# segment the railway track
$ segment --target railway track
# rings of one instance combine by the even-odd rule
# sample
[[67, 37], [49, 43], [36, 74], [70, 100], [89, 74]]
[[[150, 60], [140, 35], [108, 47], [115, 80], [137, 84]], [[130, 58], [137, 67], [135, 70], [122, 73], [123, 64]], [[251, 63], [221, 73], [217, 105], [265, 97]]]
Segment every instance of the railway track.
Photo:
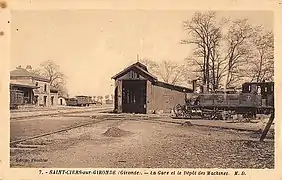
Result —
[[[109, 110], [112, 108], [110, 107], [97, 107], [99, 108], [90, 109], [86, 109], [72, 110], [65, 112], [61, 112], [63, 111], [58, 110], [55, 112], [51, 112], [44, 114], [36, 114], [23, 116], [13, 117], [11, 115], [10, 119], [13, 120], [23, 119], [30, 118], [38, 117], [51, 116], [57, 115], [74, 114], [89, 112], [93, 112], [95, 111], [99, 112], [102, 111]], [[44, 112], [48, 112], [48, 111], [44, 111]], [[53, 109], [52, 111], [54, 111]]]
[[44, 111], [49, 112], [47, 111], [62, 110], [74, 110], [85, 109], [98, 108], [105, 107], [109, 107], [112, 105], [107, 105], [107, 104], [105, 105], [98, 105], [94, 106], [84, 107], [76, 106], [78, 107], [68, 106], [64, 106], [60, 107], [52, 108], [45, 107], [39, 108], [32, 107], [24, 109], [11, 109], [10, 112], [14, 113], [29, 112]]
[[[13, 148], [17, 148], [18, 145], [22, 146], [21, 142], [22, 143], [31, 140], [50, 135], [62, 132], [81, 127], [93, 124], [98, 123], [105, 120], [104, 118], [101, 118], [97, 115], [93, 116], [89, 115], [85, 115], [84, 118], [90, 118], [84, 122], [76, 123], [77, 124], [72, 124], [66, 127], [53, 128], [56, 129], [51, 131], [49, 130], [46, 131], [48, 132], [34, 133], [33, 136], [25, 137], [21, 139], [17, 139], [10, 141], [10, 147]], [[40, 121], [43, 119], [36, 119], [34, 118], [41, 117], [50, 117], [58, 115], [63, 117], [64, 116], [71, 116], [75, 117], [81, 113], [89, 113], [93, 112], [97, 113], [105, 111], [111, 109], [108, 107], [102, 107], [98, 108], [92, 109], [87, 109], [83, 111], [77, 111], [61, 112], [57, 112], [45, 114], [38, 114], [13, 118], [12, 117], [10, 123], [12, 123], [11, 126], [15, 126], [13, 124], [21, 122], [22, 123], [34, 121]]]
[[32, 140], [35, 139], [42, 137], [43, 137], [54, 134], [66, 131], [77, 128], [89, 125], [98, 123], [106, 120], [107, 119], [103, 119], [99, 120], [96, 120], [95, 122], [95, 120], [81, 124], [68, 127], [53, 131], [41, 134], [26, 138], [13, 141], [10, 142], [10, 147], [12, 148], [17, 146], [17, 144], [22, 143], [26, 141]]

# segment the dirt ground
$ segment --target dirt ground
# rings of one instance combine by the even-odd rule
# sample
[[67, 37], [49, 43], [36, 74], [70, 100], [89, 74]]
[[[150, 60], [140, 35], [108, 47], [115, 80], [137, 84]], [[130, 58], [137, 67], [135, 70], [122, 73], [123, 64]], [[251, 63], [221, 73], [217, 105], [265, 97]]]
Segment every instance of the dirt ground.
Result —
[[274, 168], [274, 139], [268, 139], [264, 142], [258, 142], [259, 136], [251, 132], [242, 132], [236, 131], [194, 126], [183, 126], [176, 124], [145, 121], [119, 120], [108, 120], [85, 127], [82, 127], [40, 138], [29, 142], [24, 143], [42, 145], [35, 148], [11, 149], [11, 167], [24, 167], [91, 168], [195, 168]]
[[58, 130], [64, 128], [81, 124], [89, 122], [94, 120], [89, 118], [71, 117], [50, 116], [48, 117], [39, 117], [20, 120], [15, 120], [10, 122], [10, 141], [13, 141], [30, 137], [37, 135]]

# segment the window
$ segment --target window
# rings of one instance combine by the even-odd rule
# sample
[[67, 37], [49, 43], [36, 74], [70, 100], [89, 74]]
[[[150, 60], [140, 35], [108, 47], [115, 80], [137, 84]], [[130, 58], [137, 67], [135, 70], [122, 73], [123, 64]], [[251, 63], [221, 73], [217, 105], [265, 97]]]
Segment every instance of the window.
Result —
[[271, 92], [274, 92], [274, 85], [271, 85]]
[[137, 72], [131, 71], [129, 73], [129, 78], [130, 78], [134, 79], [139, 78], [139, 74], [135, 73]]
[[257, 86], [257, 94], [260, 95], [261, 95], [261, 87], [259, 86]]
[[36, 82], [35, 85], [38, 86], [38, 82]]
[[46, 93], [47, 89], [47, 84], [45, 84], [44, 86], [44, 90]]
[[131, 70], [129, 73], [129, 78], [133, 78], [133, 72]]
[[52, 96], [51, 99], [51, 104], [53, 107], [54, 103], [54, 96]]

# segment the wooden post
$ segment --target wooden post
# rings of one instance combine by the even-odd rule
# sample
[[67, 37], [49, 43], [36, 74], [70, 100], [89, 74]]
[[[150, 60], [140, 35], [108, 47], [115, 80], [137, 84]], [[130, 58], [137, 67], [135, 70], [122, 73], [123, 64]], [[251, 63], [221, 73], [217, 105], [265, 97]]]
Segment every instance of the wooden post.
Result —
[[118, 96], [118, 103], [117, 112], [120, 113], [122, 112], [122, 90], [123, 92], [122, 85], [122, 80], [117, 80], [117, 85], [118, 89], [117, 87], [118, 93], [117, 92]]
[[274, 112], [272, 112], [268, 122], [260, 138], [261, 143], [265, 138], [270, 128], [272, 123], [273, 123], [274, 117]]
[[152, 104], [153, 106], [152, 101], [153, 103], [152, 96], [152, 86], [151, 82], [147, 80], [146, 83], [146, 114], [149, 114], [150, 113], [152, 109]]

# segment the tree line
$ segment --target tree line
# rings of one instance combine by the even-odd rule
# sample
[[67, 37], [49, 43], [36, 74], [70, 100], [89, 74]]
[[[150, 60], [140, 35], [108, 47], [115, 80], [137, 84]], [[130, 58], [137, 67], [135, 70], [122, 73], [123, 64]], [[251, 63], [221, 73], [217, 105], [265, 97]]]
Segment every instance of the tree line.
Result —
[[177, 63], [170, 60], [165, 60], [159, 63], [148, 59], [142, 59], [141, 62], [148, 66], [148, 70], [165, 82], [173, 84], [179, 84], [185, 82], [190, 82], [196, 79], [200, 81], [205, 89], [211, 91], [220, 88], [234, 88], [240, 86], [242, 82], [254, 82], [273, 81], [274, 75], [274, 37], [273, 32], [266, 29], [261, 26], [252, 26], [247, 19], [237, 19], [233, 20], [225, 18], [218, 19], [216, 12], [195, 12], [191, 19], [183, 21], [183, 30], [188, 34], [187, 38], [181, 40], [181, 44], [189, 45], [193, 50], [191, 54], [181, 62]]
[[94, 101], [103, 102], [103, 99], [108, 100], [113, 100], [114, 97], [112, 93], [111, 95], [99, 96], [92, 96], [92, 100]]

